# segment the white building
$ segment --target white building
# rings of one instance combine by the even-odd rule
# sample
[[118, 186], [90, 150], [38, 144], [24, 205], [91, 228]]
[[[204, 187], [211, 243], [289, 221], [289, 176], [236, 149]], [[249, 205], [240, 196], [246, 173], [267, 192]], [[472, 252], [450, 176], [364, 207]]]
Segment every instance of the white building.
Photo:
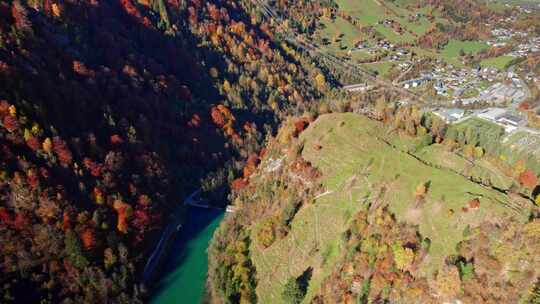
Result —
[[433, 111], [433, 115], [434, 114], [442, 119], [446, 122], [448, 123], [452, 123], [457, 121], [463, 118], [465, 114], [465, 111], [461, 109], [441, 109], [439, 110]]
[[478, 117], [495, 123], [503, 127], [506, 130], [504, 131], [509, 133], [515, 131], [519, 127], [523, 120], [520, 116], [512, 114], [512, 113], [505, 109], [499, 108], [493, 108], [482, 111], [479, 115], [478, 113]]
[[505, 114], [507, 110], [506, 109], [498, 108], [490, 108], [483, 111], [479, 114], [478, 113], [478, 117], [489, 121], [496, 122], [498, 118]]

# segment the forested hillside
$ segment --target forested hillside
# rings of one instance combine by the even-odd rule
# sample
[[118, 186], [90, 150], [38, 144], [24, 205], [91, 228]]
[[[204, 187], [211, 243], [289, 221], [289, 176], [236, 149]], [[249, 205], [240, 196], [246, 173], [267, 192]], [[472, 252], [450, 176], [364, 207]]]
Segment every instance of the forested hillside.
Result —
[[[538, 299], [538, 261], [536, 253], [539, 245], [540, 209], [529, 195], [537, 193], [537, 178], [523, 162], [512, 171], [501, 170], [491, 165], [482, 148], [458, 148], [453, 135], [444, 136], [444, 125], [424, 117], [414, 108], [402, 107], [395, 114], [388, 108], [386, 119], [380, 121], [351, 113], [335, 113], [323, 115], [314, 120], [310, 116], [285, 122], [276, 137], [272, 139], [258, 166], [246, 181], [246, 186], [233, 192], [235, 213], [225, 218], [215, 235], [209, 250], [210, 261], [209, 276], [211, 299], [219, 303], [257, 302], [262, 303], [456, 303], [535, 303]], [[492, 150], [486, 150], [486, 155], [492, 155]]]
[[250, 172], [244, 169], [245, 160], [259, 151], [266, 135], [272, 132], [285, 115], [308, 110], [328, 88], [318, 68], [300, 63], [298, 55], [274, 39], [272, 27], [245, 10], [243, 1], [202, 1], [126, 0], [110, 1], [12, 0], [0, 3], [0, 209], [0, 278], [2, 303], [137, 303], [146, 297], [138, 284], [141, 267], [170, 211], [190, 192], [200, 187], [217, 203], [224, 204], [229, 182]]
[[[207, 300], [213, 303], [336, 303], [421, 302], [508, 303], [540, 301], [540, 265], [537, 257], [540, 241], [540, 166], [535, 154], [519, 146], [520, 139], [512, 137], [503, 145], [504, 127], [471, 119], [449, 126], [417, 104], [396, 80], [413, 80], [440, 61], [465, 67], [506, 54], [512, 47], [482, 47], [477, 42], [493, 35], [487, 24], [501, 26], [514, 12], [508, 8], [495, 11], [481, 0], [361, 0], [355, 1], [333, 0], [6, 0], [0, 1], [0, 303], [144, 303], [150, 295], [141, 273], [172, 214], [182, 217], [184, 199], [201, 188], [204, 200], [217, 207], [232, 205], [209, 246]], [[509, 27], [533, 33], [540, 30], [537, 15], [523, 15]], [[540, 56], [536, 52], [525, 59], [529, 73], [538, 72]], [[337, 86], [360, 82], [355, 96]], [[403, 72], [395, 67], [398, 61], [417, 61]], [[532, 91], [527, 108], [537, 104], [538, 90]], [[366, 83], [366, 73], [377, 77], [374, 83]], [[385, 58], [396, 63], [375, 64]], [[359, 74], [350, 64], [367, 71]]]

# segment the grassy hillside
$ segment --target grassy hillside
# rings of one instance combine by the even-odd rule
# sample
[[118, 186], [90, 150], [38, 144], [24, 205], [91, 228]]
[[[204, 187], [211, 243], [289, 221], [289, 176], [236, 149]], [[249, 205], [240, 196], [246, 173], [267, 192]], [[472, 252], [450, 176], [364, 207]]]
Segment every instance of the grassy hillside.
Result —
[[505, 70], [512, 61], [515, 60], [515, 57], [509, 56], [498, 56], [500, 57], [496, 57], [487, 59], [481, 61], [480, 64], [483, 67], [492, 67], [496, 68], [500, 70]]
[[393, 43], [406, 42], [411, 42], [414, 40], [414, 36], [410, 33], [406, 31], [401, 34], [399, 34], [379, 23], [383, 21], [387, 18], [390, 18], [400, 22], [402, 26], [409, 27], [412, 32], [421, 33], [425, 32], [429, 24], [424, 20], [420, 20], [417, 22], [411, 22], [407, 21], [407, 17], [413, 14], [412, 12], [401, 8], [389, 2], [383, 1], [367, 0], [355, 1], [339, 0], [335, 2], [338, 4], [340, 10], [359, 22], [363, 26], [372, 26], [387, 39]]
[[[309, 267], [313, 268], [311, 279], [304, 302], [308, 303], [317, 292], [323, 281], [339, 262], [339, 253], [345, 245], [340, 237], [348, 227], [352, 215], [357, 213], [368, 202], [388, 203], [391, 212], [395, 214], [398, 220], [417, 225], [420, 233], [431, 240], [429, 256], [419, 266], [419, 275], [430, 277], [440, 268], [447, 256], [456, 253], [456, 245], [463, 240], [465, 227], [474, 227], [489, 218], [512, 214], [516, 221], [525, 221], [527, 213], [525, 202], [514, 201], [504, 194], [480, 185], [453, 171], [460, 162], [457, 156], [451, 162], [451, 156], [436, 150], [426, 150], [419, 153], [420, 159], [399, 150], [399, 142], [410, 140], [394, 133], [389, 134], [380, 123], [354, 114], [329, 114], [321, 117], [299, 136], [303, 144], [302, 157], [321, 171], [324, 192], [317, 197], [313, 203], [302, 207], [292, 221], [290, 234], [265, 249], [252, 242], [251, 250], [258, 277], [257, 296], [262, 303], [280, 303], [285, 281], [291, 276], [299, 276]], [[428, 184], [425, 199], [419, 200], [414, 194], [420, 184]], [[472, 199], [480, 199], [480, 207], [476, 210], [465, 210]], [[520, 206], [520, 210], [511, 209], [507, 206]], [[251, 228], [257, 231], [257, 223]], [[435, 145], [429, 149], [437, 149]], [[438, 165], [430, 165], [432, 161]]]
[[335, 53], [343, 55], [348, 50], [354, 48], [355, 41], [361, 37], [360, 32], [351, 24], [342, 18], [338, 17], [334, 20], [322, 20], [322, 28], [319, 33], [321, 38], [325, 39], [329, 42], [328, 49]]
[[476, 41], [465, 41], [451, 40], [445, 47], [441, 52], [443, 59], [452, 64], [458, 65], [462, 65], [459, 60], [461, 49], [466, 54], [472, 53], [473, 55], [484, 49], [489, 48], [486, 44]]
[[372, 63], [364, 64], [363, 66], [369, 70], [375, 72], [379, 75], [385, 77], [393, 66], [394, 66], [394, 63], [390, 62], [380, 62], [376, 63]]
[[[432, 26], [437, 22], [446, 23], [448, 22], [441, 18], [436, 10], [431, 10], [429, 6], [418, 8], [413, 7], [419, 2], [411, 1], [388, 1], [366, 0], [355, 1], [345, 0], [336, 0], [339, 10], [351, 16], [355, 20], [359, 21], [362, 26], [372, 26], [391, 42], [411, 42], [419, 35], [423, 34]], [[404, 32], [400, 35], [390, 29], [379, 23], [386, 19], [390, 19], [398, 22], [404, 28]], [[418, 14], [427, 14], [429, 11], [433, 16], [434, 20], [428, 20], [427, 16], [423, 15], [415, 16]]]

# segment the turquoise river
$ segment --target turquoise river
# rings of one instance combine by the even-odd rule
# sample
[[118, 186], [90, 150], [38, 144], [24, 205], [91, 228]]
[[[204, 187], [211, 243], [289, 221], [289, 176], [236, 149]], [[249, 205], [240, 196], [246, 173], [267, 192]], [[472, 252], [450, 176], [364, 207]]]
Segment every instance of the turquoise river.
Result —
[[201, 209], [190, 207], [185, 225], [170, 252], [161, 279], [155, 287], [154, 295], [151, 300], [151, 304], [190, 304], [201, 303], [204, 293], [208, 267], [207, 252], [208, 245], [215, 231], [223, 217], [223, 212], [218, 210], [206, 209]]

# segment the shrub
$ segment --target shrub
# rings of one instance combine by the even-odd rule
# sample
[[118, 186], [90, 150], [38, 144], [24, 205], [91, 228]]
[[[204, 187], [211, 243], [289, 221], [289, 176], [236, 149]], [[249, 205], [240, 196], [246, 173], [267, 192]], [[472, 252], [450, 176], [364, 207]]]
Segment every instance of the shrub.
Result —
[[464, 261], [459, 261], [458, 264], [457, 264], [461, 280], [464, 281], [466, 281], [472, 279], [474, 276], [474, 264], [470, 263], [462, 262]]
[[282, 298], [285, 303], [292, 304], [296, 304], [301, 303], [305, 295], [305, 292], [303, 292], [299, 283], [296, 278], [292, 277], [290, 277], [285, 285], [284, 289], [282, 293]]
[[64, 239], [65, 247], [65, 253], [70, 262], [77, 268], [82, 269], [86, 267], [89, 263], [87, 259], [83, 254], [81, 248], [81, 244], [79, 239], [75, 233], [70, 229], [66, 234], [65, 241]]

